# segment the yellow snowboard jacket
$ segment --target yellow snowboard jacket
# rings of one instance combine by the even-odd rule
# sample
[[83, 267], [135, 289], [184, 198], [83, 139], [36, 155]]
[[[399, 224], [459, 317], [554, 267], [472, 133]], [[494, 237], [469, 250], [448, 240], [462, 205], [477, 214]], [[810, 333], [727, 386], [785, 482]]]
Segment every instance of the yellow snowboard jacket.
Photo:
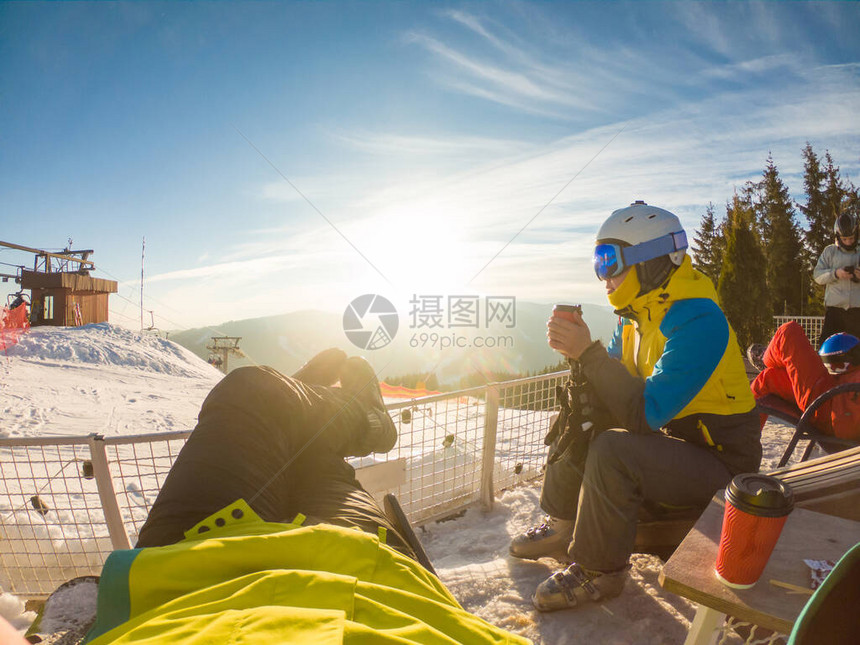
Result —
[[213, 643], [234, 644], [313, 643], [317, 644], [364, 643], [530, 643], [525, 639], [508, 633], [465, 611], [437, 578], [414, 561], [382, 543], [378, 537], [357, 530], [322, 524], [305, 527], [301, 516], [290, 524], [264, 522], [241, 499], [189, 529], [183, 541], [169, 546], [113, 552], [106, 560], [99, 585], [97, 619], [85, 642], [100, 645], [104, 643]]
[[597, 342], [585, 350], [579, 360], [598, 397], [617, 425], [632, 432], [645, 433], [662, 429], [671, 435], [701, 446], [714, 454], [734, 473], [758, 471], [761, 459], [760, 426], [739, 346], [734, 332], [717, 302], [717, 294], [710, 279], [693, 268], [687, 255], [665, 285], [634, 298], [622, 309], [617, 311], [621, 318], [607, 351]]

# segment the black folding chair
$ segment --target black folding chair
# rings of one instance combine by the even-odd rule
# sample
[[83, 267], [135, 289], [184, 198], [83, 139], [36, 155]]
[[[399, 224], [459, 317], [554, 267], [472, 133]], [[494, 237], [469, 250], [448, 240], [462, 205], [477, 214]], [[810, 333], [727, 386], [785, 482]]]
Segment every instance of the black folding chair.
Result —
[[[804, 439], [809, 441], [800, 461], [807, 460], [816, 444], [829, 454], [860, 445], [860, 440], [839, 438], [822, 433], [812, 425], [812, 419], [816, 410], [826, 402], [839, 395], [860, 396], [860, 383], [846, 383], [835, 387], [818, 396], [803, 412], [794, 404], [774, 395], [767, 395], [757, 400], [757, 407], [760, 412], [780, 419], [794, 426], [795, 431], [780, 460], [778, 467], [784, 467], [791, 457], [799, 441]], [[860, 426], [860, 419], [856, 419], [855, 423]]]

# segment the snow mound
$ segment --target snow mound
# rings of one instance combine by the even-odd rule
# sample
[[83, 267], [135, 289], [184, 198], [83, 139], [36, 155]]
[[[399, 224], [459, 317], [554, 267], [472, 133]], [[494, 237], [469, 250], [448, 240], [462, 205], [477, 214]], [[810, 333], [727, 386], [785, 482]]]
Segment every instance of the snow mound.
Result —
[[115, 366], [128, 367], [173, 376], [196, 377], [213, 375], [217, 370], [188, 350], [171, 341], [154, 336], [144, 335], [107, 323], [99, 323], [76, 327], [35, 327], [22, 336], [18, 344], [8, 349], [6, 354], [30, 361], [74, 363], [96, 366]]

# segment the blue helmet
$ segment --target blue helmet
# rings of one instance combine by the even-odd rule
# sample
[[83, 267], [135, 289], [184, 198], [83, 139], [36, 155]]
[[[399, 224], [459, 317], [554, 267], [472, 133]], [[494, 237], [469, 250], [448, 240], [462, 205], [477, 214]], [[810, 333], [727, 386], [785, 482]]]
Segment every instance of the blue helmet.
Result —
[[845, 372], [852, 366], [860, 364], [860, 339], [850, 334], [842, 332], [830, 336], [822, 343], [819, 354], [831, 374], [840, 374]]

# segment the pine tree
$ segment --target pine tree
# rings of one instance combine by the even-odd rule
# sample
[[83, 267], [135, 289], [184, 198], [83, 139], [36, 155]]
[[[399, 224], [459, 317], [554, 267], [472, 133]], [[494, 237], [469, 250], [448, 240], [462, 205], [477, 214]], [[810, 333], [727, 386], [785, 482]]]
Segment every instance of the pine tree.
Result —
[[731, 204], [727, 204], [726, 231], [726, 244], [718, 286], [718, 292], [722, 308], [734, 330], [742, 348], [753, 342], [766, 342], [772, 330], [771, 304], [766, 279], [766, 260], [756, 232], [755, 217], [751, 202], [746, 198], [736, 193]]
[[[804, 238], [808, 259], [808, 271], [810, 275], [823, 251], [832, 241], [832, 212], [828, 205], [824, 190], [825, 175], [818, 157], [813, 150], [811, 145], [808, 141], [802, 152], [804, 160], [804, 189], [806, 196], [806, 203], [797, 202], [797, 206], [804, 215], [808, 225]], [[811, 315], [823, 315], [824, 287], [810, 278], [806, 296], [807, 300], [805, 312]]]
[[833, 231], [837, 215], [841, 213], [843, 205], [843, 201], [848, 197], [848, 192], [844, 183], [840, 175], [840, 168], [834, 164], [830, 151], [825, 151], [824, 190], [824, 196], [827, 204], [829, 231]]
[[755, 209], [758, 214], [762, 245], [767, 262], [766, 271], [768, 290], [773, 311], [788, 314], [801, 314], [806, 303], [810, 278], [808, 274], [806, 250], [801, 240], [801, 232], [794, 220], [795, 213], [788, 188], [782, 181], [771, 155], [769, 154], [762, 181], [757, 186]]
[[718, 223], [715, 219], [713, 203], [709, 203], [702, 218], [700, 226], [695, 235], [693, 241], [694, 267], [712, 279], [715, 285], [718, 283], [723, 254], [725, 249], [725, 241], [722, 230], [722, 223]]
[[818, 259], [826, 246], [832, 243], [833, 229], [832, 213], [828, 205], [824, 190], [825, 174], [821, 167], [820, 161], [808, 141], [802, 153], [804, 160], [804, 191], [806, 195], [806, 200], [805, 204], [797, 203], [798, 208], [805, 216], [808, 226], [805, 236], [806, 246], [814, 262]]
[[852, 213], [860, 222], [860, 190], [848, 181], [848, 185], [846, 188], [846, 195], [843, 204], [843, 212], [847, 212]]

